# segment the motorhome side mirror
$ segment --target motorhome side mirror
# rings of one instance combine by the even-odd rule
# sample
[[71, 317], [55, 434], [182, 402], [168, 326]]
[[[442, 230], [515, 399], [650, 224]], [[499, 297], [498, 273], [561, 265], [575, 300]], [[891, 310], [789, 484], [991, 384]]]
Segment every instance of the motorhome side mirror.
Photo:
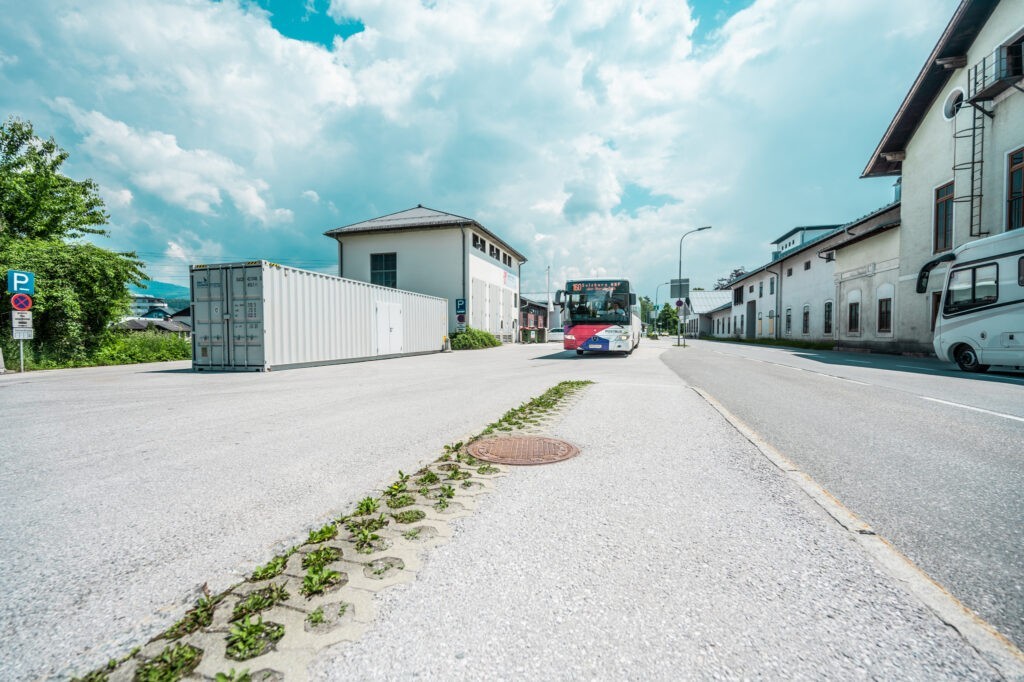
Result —
[[916, 293], [926, 293], [927, 291], [930, 274], [930, 270], [924, 269], [919, 273], [916, 285]]

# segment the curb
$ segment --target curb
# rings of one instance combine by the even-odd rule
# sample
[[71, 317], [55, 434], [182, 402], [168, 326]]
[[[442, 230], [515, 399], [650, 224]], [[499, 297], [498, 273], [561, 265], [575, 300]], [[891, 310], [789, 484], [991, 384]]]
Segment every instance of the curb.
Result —
[[1004, 680], [1024, 680], [1024, 653], [1011, 641], [985, 620], [971, 610], [874, 530], [824, 488], [715, 399], [700, 388], [689, 386], [705, 401], [845, 530], [851, 534], [855, 540], [882, 568], [888, 575], [901, 583], [945, 624], [953, 628]]

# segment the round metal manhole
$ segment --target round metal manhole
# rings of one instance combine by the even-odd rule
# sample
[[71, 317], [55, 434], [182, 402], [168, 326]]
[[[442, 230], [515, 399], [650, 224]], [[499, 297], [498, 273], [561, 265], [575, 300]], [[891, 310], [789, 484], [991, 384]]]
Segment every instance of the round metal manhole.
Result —
[[469, 451], [475, 458], [494, 463], [512, 465], [531, 465], [553, 463], [574, 457], [580, 453], [579, 448], [567, 442], [551, 438], [535, 436], [519, 436], [515, 437], [494, 438], [477, 441], [468, 446]]

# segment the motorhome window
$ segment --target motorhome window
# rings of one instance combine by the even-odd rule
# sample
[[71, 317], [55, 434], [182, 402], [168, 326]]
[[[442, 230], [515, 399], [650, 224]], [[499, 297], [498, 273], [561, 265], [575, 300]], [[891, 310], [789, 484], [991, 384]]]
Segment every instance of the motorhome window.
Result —
[[995, 263], [975, 267], [956, 270], [951, 273], [947, 290], [943, 312], [949, 314], [995, 303], [998, 299], [998, 267]]

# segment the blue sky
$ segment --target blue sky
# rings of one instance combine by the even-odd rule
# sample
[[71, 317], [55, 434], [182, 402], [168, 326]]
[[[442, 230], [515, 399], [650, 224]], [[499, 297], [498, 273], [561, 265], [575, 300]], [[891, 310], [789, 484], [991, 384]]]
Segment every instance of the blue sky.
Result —
[[574, 276], [628, 275], [648, 294], [677, 271], [679, 235], [699, 225], [714, 227], [684, 241], [683, 268], [695, 286], [709, 287], [736, 266], [757, 267], [768, 258], [771, 241], [795, 226], [847, 222], [891, 201], [892, 179], [859, 180], [860, 173], [957, 4], [956, 0], [690, 0], [516, 0], [112, 0], [28, 2], [0, 0], [0, 113], [27, 119], [70, 151], [67, 173], [99, 182], [111, 217], [106, 247], [137, 250], [153, 279], [185, 285], [188, 263], [264, 259], [327, 272], [336, 268], [336, 250], [323, 231], [421, 204], [475, 218], [530, 258], [523, 270], [523, 293], [543, 292], [547, 265], [555, 283]]

